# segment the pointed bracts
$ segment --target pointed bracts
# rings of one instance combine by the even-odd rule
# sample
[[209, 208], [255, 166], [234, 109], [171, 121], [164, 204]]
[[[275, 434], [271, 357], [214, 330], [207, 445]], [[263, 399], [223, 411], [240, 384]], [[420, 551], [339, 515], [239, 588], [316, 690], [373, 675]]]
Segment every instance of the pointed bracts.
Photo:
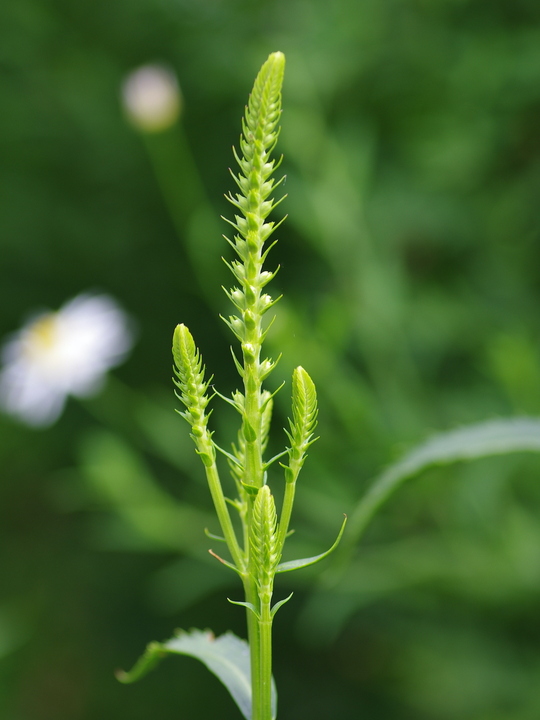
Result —
[[287, 434], [291, 445], [288, 450], [289, 462], [285, 469], [286, 482], [295, 482], [306, 458], [307, 450], [316, 439], [313, 434], [317, 421], [318, 410], [317, 405], [317, 396], [314, 383], [303, 367], [299, 366], [293, 371], [292, 386], [292, 420], [289, 419], [290, 430]]
[[210, 380], [205, 380], [205, 371], [200, 354], [189, 330], [185, 325], [180, 324], [176, 327], [173, 337], [173, 352], [175, 377], [174, 382], [178, 389], [177, 396], [186, 408], [181, 414], [191, 426], [191, 433], [202, 461], [208, 467], [215, 459], [215, 449], [207, 426], [209, 414], [205, 411], [210, 399], [208, 392]]

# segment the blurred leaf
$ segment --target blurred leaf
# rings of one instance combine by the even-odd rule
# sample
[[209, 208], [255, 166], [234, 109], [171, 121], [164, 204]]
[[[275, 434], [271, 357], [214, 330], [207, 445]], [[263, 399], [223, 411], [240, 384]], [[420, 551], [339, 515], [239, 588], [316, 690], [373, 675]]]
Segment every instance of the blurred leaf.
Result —
[[357, 543], [366, 527], [377, 511], [405, 481], [417, 475], [430, 466], [451, 464], [459, 461], [472, 460], [488, 456], [519, 452], [540, 452], [540, 418], [514, 418], [503, 420], [492, 420], [454, 430], [436, 435], [404, 456], [401, 460], [387, 468], [372, 484], [367, 492], [357, 505], [351, 516], [346, 547], [350, 547]]
[[5, 603], [0, 606], [0, 659], [4, 658], [22, 645], [29, 637], [31, 630], [27, 619], [22, 617], [20, 609], [21, 602], [16, 603], [12, 600], [11, 603]]
[[81, 449], [81, 462], [84, 475], [100, 501], [104, 502], [107, 508], [112, 511], [151, 548], [190, 551], [203, 550], [204, 535], [203, 528], [214, 523], [214, 516], [175, 498], [160, 487], [146, 466], [142, 456], [132, 447], [123, 442], [118, 436], [102, 430], [92, 433], [84, 439]]
[[488, 361], [495, 379], [500, 383], [512, 401], [517, 411], [535, 413], [540, 406], [540, 364], [536, 345], [529, 337], [514, 332], [496, 335], [492, 338], [488, 350]]
[[[117, 678], [124, 683], [132, 683], [143, 677], [151, 670], [168, 654], [188, 655], [202, 661], [210, 671], [216, 675], [227, 688], [246, 719], [251, 720], [251, 682], [249, 644], [229, 632], [216, 638], [210, 630], [202, 631], [194, 629], [188, 632], [179, 631], [177, 635], [165, 643], [151, 643], [130, 672], [118, 671]], [[277, 710], [277, 695], [274, 683], [272, 683], [272, 713], [275, 718]]]

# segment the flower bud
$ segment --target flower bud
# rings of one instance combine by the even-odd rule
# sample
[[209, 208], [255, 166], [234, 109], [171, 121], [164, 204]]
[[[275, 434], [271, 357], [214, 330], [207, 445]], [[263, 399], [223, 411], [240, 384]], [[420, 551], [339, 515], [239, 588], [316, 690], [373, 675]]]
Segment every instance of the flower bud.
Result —
[[280, 558], [278, 550], [277, 535], [277, 514], [274, 499], [267, 484], [263, 485], [259, 490], [254, 503], [250, 542], [260, 594], [267, 594], [271, 596], [273, 580], [276, 568]]
[[134, 71], [127, 77], [123, 84], [122, 91], [123, 104], [129, 119], [136, 128], [144, 132], [153, 133], [160, 132], [172, 126], [177, 120], [181, 111], [182, 99], [177, 80], [172, 71], [160, 65], [145, 65]]
[[286, 475], [286, 482], [295, 482], [305, 459], [307, 450], [315, 440], [313, 433], [317, 423], [317, 396], [315, 386], [307, 372], [302, 367], [298, 367], [293, 371], [292, 394], [292, 409], [293, 419], [289, 420], [290, 430], [288, 434], [291, 444], [288, 451], [289, 457], [289, 466]]

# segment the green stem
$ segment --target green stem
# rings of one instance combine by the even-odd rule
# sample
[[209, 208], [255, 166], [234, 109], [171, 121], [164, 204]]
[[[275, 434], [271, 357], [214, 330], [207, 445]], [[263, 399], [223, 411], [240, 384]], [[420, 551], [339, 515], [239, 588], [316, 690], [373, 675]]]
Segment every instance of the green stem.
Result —
[[296, 485], [296, 481], [292, 482], [286, 482], [279, 524], [277, 545], [280, 557], [281, 556], [288, 531], [294, 502]]
[[[259, 700], [260, 672], [260, 640], [259, 619], [252, 610], [247, 609], [247, 620], [248, 640], [250, 652], [251, 685], [252, 691], [252, 720], [254, 720], [258, 717], [260, 704]], [[246, 601], [250, 603], [258, 609], [259, 601], [256, 584], [250, 574], [244, 577], [244, 588]]]
[[143, 136], [151, 163], [161, 192], [177, 234], [186, 249], [199, 286], [199, 291], [209, 303], [210, 307], [218, 307], [216, 296], [208, 289], [222, 284], [220, 252], [221, 225], [214, 219], [214, 209], [209, 199], [196, 162], [186, 138], [184, 128], [181, 122], [172, 128], [162, 133]]
[[223, 533], [230, 553], [235, 564], [240, 572], [245, 568], [245, 560], [244, 555], [239, 545], [232, 523], [223, 492], [216, 464], [214, 462], [209, 466], [205, 467], [207, 480], [212, 498], [220, 524]]
[[248, 636], [250, 651], [252, 697], [252, 720], [274, 720], [272, 713], [272, 621], [270, 605], [270, 600], [261, 603], [258, 592], [257, 585], [249, 575], [244, 578], [244, 584], [246, 600], [261, 612], [259, 617], [249, 609], [247, 613]]
[[271, 695], [272, 669], [272, 621], [270, 607], [270, 602], [263, 604], [261, 611], [261, 619], [258, 623], [259, 627], [259, 687], [254, 689], [253, 716], [252, 720], [272, 720]]
[[[261, 433], [261, 412], [260, 407], [261, 387], [262, 383], [259, 377], [259, 361], [260, 343], [257, 348], [257, 354], [253, 363], [245, 362], [245, 380], [244, 384], [245, 400], [245, 420], [249, 426], [249, 431], [244, 433], [245, 439], [245, 483], [259, 487], [263, 484], [263, 467]], [[249, 436], [253, 432], [253, 437]]]

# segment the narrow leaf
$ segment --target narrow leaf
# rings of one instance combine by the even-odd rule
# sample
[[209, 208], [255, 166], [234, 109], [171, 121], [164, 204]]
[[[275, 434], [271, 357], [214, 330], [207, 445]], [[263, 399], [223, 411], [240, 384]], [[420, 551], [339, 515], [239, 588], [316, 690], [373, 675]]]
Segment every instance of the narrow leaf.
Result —
[[[131, 683], [141, 678], [157, 665], [159, 661], [167, 655], [172, 654], [191, 656], [203, 662], [212, 673], [226, 686], [246, 720], [251, 720], [251, 707], [252, 703], [249, 646], [247, 642], [228, 632], [216, 638], [210, 630], [201, 631], [195, 629], [188, 632], [178, 631], [177, 635], [165, 643], [151, 643], [144, 654], [129, 673], [117, 672], [117, 678], [124, 683]], [[277, 694], [274, 682], [272, 680], [272, 714], [275, 718], [277, 711]]]
[[271, 617], [273, 618], [278, 610], [292, 598], [293, 594], [293, 592], [291, 592], [289, 596], [286, 598], [282, 600], [277, 602], [272, 608], [271, 613]]
[[204, 530], [206, 536], [210, 538], [211, 539], [221, 542], [226, 542], [226, 540], [224, 537], [217, 535], [214, 534], [209, 531], [207, 527]]
[[346, 515], [338, 535], [332, 546], [325, 552], [319, 555], [307, 558], [282, 563], [277, 566], [276, 573], [279, 573], [291, 571], [299, 569], [315, 564], [329, 555], [336, 549], [342, 537], [347, 521], [347, 517]]
[[224, 565], [231, 569], [240, 574], [240, 570], [233, 564], [225, 560], [214, 552], [211, 548], [208, 551], [210, 555], [211, 555], [218, 560]]
[[234, 605], [242, 606], [245, 607], [251, 611], [252, 611], [255, 616], [260, 620], [260, 615], [257, 610], [255, 606], [251, 603], [242, 601], [234, 601], [229, 598], [227, 598], [228, 602]]
[[375, 479], [370, 488], [357, 505], [351, 516], [347, 541], [347, 547], [352, 547], [359, 540], [368, 524], [377, 511], [406, 480], [412, 478], [431, 466], [451, 464], [457, 462], [517, 452], [540, 452], [540, 418], [524, 418], [490, 420], [436, 435], [406, 454], [402, 459], [389, 467]]

